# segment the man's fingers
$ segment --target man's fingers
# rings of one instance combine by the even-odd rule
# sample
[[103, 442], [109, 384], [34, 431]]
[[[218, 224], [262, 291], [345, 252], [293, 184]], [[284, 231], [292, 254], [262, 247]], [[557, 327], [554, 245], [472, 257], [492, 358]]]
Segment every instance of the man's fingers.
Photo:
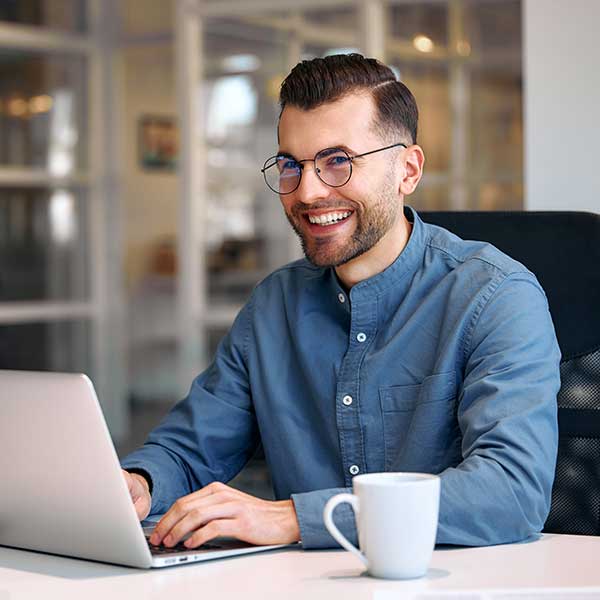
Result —
[[195, 510], [203, 510], [210, 506], [224, 504], [232, 500], [232, 494], [226, 489], [220, 492], [207, 495], [201, 495], [197, 492], [178, 499], [162, 518], [158, 523], [150, 539], [151, 543], [157, 545], [161, 543], [165, 537], [176, 525], [180, 521], [190, 513]]
[[201, 509], [193, 509], [170, 530], [163, 540], [164, 545], [169, 546], [174, 546], [186, 535], [204, 526], [214, 520], [234, 517], [238, 514], [241, 508], [238, 502], [229, 502], [221, 504], [217, 504]]
[[184, 542], [184, 545], [189, 548], [196, 548], [213, 539], [220, 536], [224, 536], [237, 537], [241, 540], [240, 530], [240, 526], [237, 519], [220, 519], [212, 521], [197, 531]]

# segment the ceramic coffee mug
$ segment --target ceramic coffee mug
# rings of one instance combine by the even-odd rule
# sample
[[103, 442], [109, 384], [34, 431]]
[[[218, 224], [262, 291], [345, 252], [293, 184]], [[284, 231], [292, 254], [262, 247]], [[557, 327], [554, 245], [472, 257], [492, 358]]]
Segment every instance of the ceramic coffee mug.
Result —
[[[392, 579], [404, 579], [421, 577], [426, 573], [435, 543], [438, 520], [440, 489], [440, 478], [435, 475], [416, 473], [372, 473], [353, 477], [353, 494], [344, 493], [331, 497], [324, 509], [324, 521], [327, 528], [336, 541], [344, 548], [357, 556], [366, 566], [370, 575]], [[354, 510], [361, 552], [345, 538], [334, 524], [332, 516], [336, 506], [345, 502], [350, 504]]]

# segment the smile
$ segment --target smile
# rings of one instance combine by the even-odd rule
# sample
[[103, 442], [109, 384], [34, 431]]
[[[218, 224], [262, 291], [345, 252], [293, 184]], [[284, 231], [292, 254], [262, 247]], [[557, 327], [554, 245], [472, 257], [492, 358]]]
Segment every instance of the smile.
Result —
[[334, 212], [318, 215], [307, 215], [308, 220], [312, 224], [316, 224], [322, 226], [333, 225], [331, 224], [337, 223], [346, 219], [352, 214], [352, 211], [345, 211], [341, 212]]

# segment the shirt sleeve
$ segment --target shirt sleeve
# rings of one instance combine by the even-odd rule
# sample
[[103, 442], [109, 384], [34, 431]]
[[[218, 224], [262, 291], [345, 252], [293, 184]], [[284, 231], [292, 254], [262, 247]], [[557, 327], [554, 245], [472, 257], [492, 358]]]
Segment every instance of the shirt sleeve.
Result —
[[[339, 493], [352, 493], [352, 488], [334, 488], [295, 494], [291, 495], [298, 519], [303, 549], [310, 549], [340, 547], [338, 543], [329, 533], [323, 522], [323, 512], [325, 505], [330, 498]], [[335, 508], [333, 519], [340, 532], [354, 545], [358, 545], [358, 538], [354, 514], [349, 504], [344, 503]]]
[[462, 436], [462, 463], [441, 473], [441, 496], [437, 542], [446, 544], [483, 545], [515, 542], [541, 531], [549, 511], [552, 485], [555, 471], [558, 440], [556, 396], [560, 386], [560, 353], [545, 295], [534, 277], [527, 273], [518, 273], [507, 277], [495, 287], [474, 312], [471, 334], [466, 346], [467, 356], [462, 389], [458, 400], [457, 417]]
[[143, 446], [125, 458], [121, 464], [124, 469], [141, 470], [150, 476], [153, 488], [151, 513], [165, 513], [174, 501], [214, 481], [228, 482], [243, 468], [258, 446], [259, 436], [248, 380], [246, 349], [249, 332], [250, 301], [239, 314], [229, 332], [220, 343], [213, 364], [194, 380], [188, 396], [174, 407], [158, 427], [151, 432]]

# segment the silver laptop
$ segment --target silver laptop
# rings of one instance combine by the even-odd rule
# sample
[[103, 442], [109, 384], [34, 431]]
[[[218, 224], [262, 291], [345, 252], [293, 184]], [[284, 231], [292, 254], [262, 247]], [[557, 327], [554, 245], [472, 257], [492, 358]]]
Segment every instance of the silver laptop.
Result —
[[184, 547], [172, 549], [151, 547], [148, 541], [152, 526], [142, 527], [137, 517], [102, 413], [91, 381], [84, 375], [0, 370], [0, 545], [144, 568], [170, 566], [273, 549], [283, 546], [254, 546], [232, 539], [218, 539], [193, 551]]

